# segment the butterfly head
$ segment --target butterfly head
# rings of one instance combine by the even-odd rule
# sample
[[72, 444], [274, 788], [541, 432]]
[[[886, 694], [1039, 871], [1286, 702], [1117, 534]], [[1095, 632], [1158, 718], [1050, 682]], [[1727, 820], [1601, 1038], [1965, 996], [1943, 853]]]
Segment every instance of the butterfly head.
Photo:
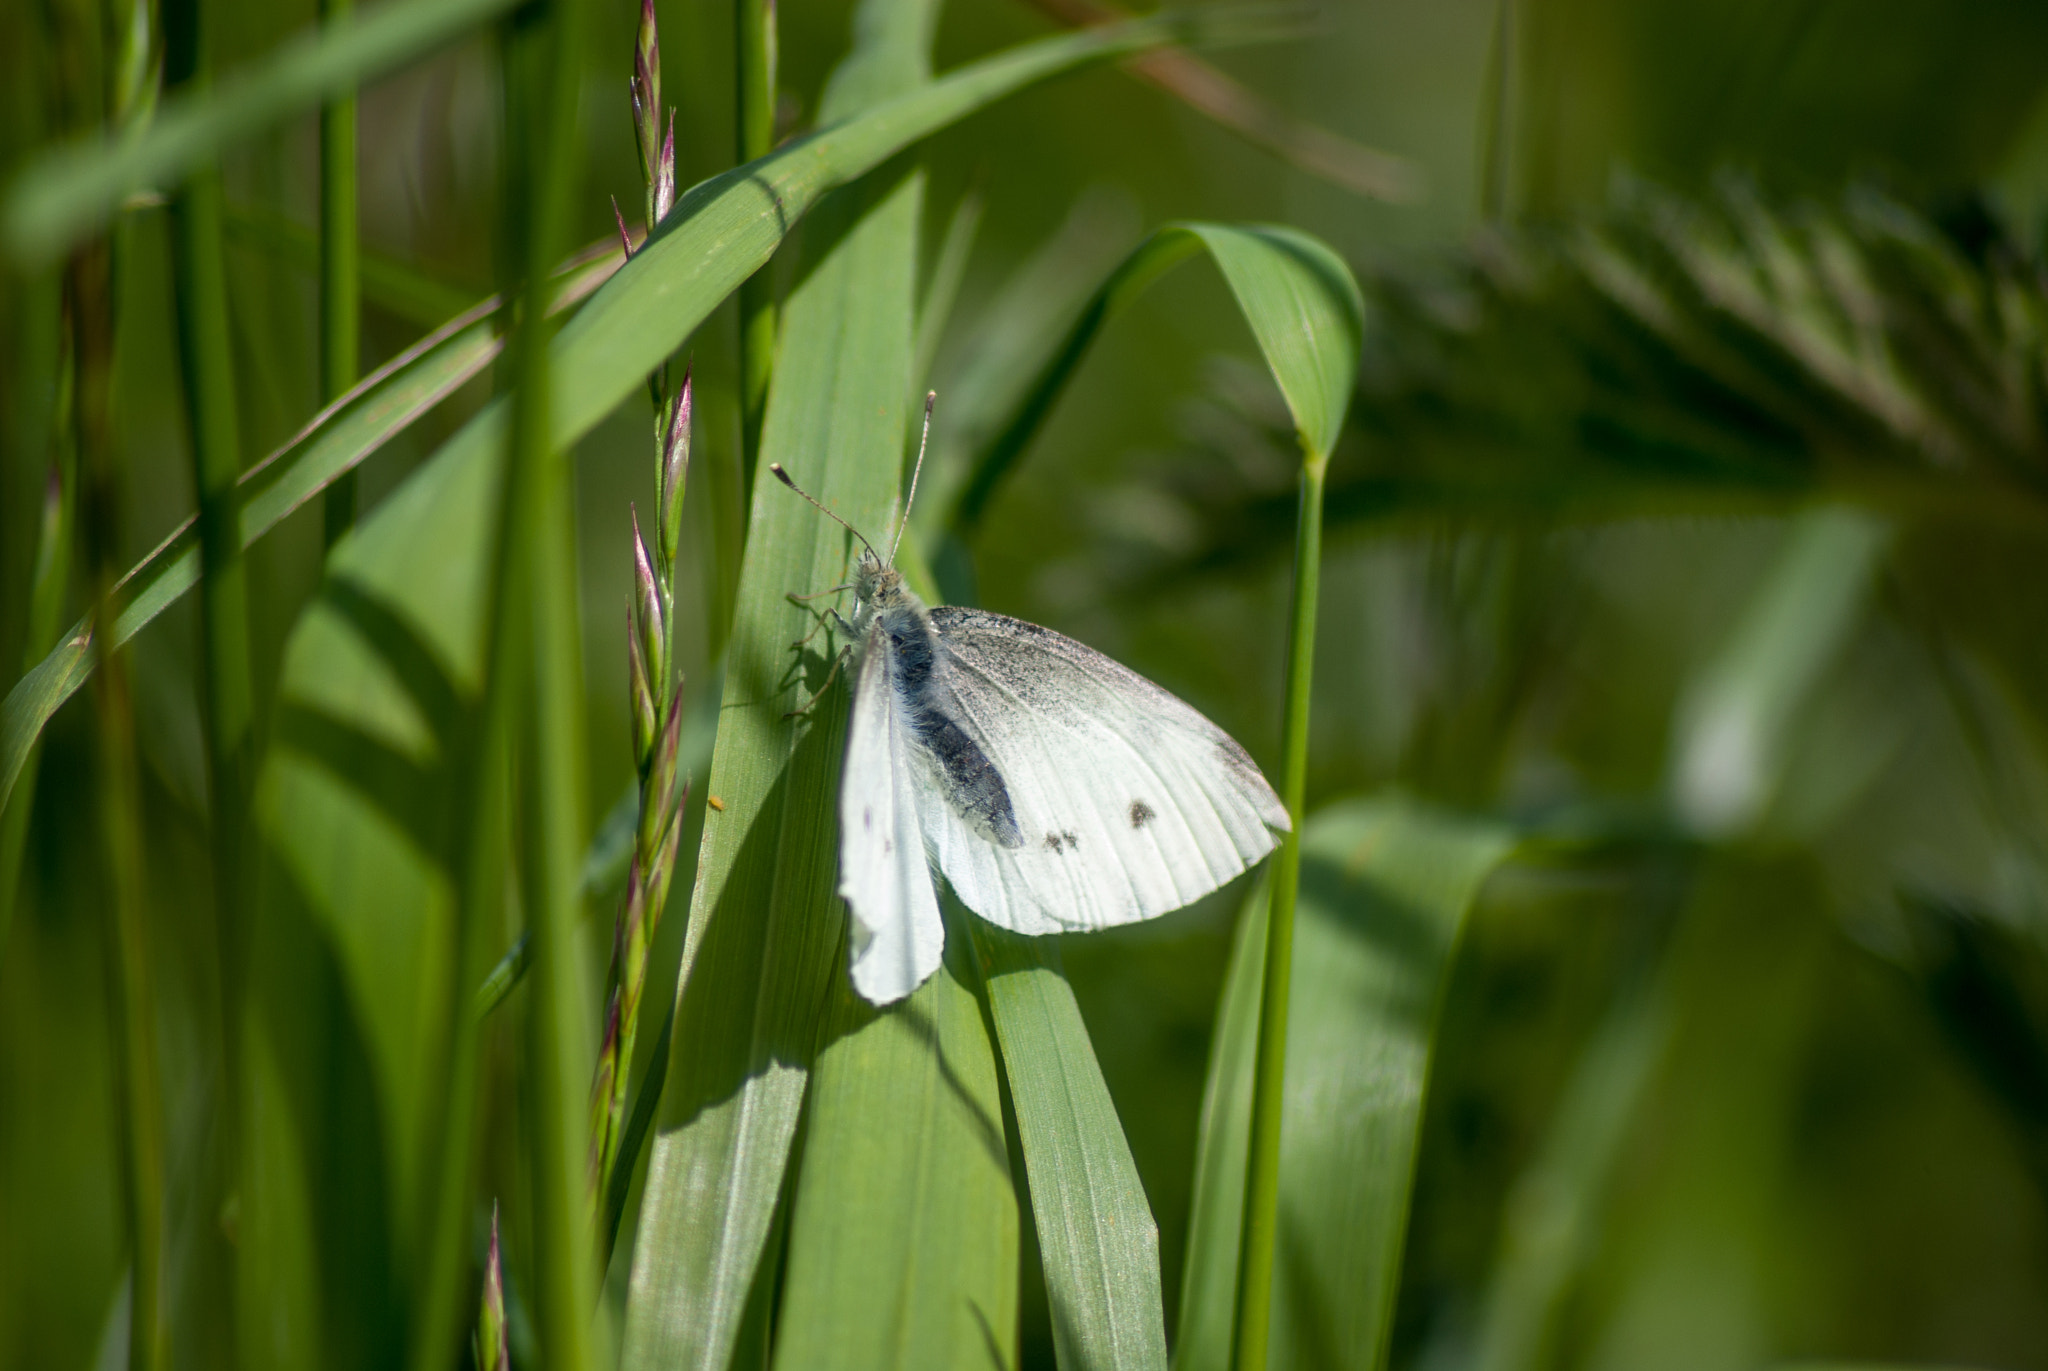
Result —
[[901, 600], [904, 593], [903, 574], [883, 561], [870, 549], [861, 554], [856, 567], [854, 581], [856, 612], [888, 608]]

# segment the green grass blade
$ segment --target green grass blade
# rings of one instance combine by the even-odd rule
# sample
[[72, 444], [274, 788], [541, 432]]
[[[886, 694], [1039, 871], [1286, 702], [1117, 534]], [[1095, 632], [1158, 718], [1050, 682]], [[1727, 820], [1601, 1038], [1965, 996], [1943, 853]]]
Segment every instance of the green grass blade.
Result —
[[[734, 0], [736, 120], [736, 163], [748, 164], [771, 153], [775, 142], [778, 55], [776, 6], [773, 0]], [[741, 420], [740, 489], [751, 489], [776, 351], [777, 322], [774, 279], [758, 271], [740, 286]]]
[[1329, 454], [1340, 431], [1356, 373], [1364, 326], [1363, 300], [1348, 268], [1324, 243], [1285, 227], [1183, 223], [1160, 228], [1124, 260], [1095, 293], [1009, 419], [972, 461], [949, 519], [953, 530], [970, 537], [1000, 484], [1023, 455], [1103, 326], [1151, 283], [1188, 257], [1207, 250], [1227, 280], [1291, 411], [1306, 452]]
[[817, 1367], [1010, 1366], [1016, 1355], [1019, 1240], [1016, 1190], [1012, 1186], [994, 1054], [977, 997], [966, 911], [948, 922], [948, 963], [908, 999], [879, 1013], [859, 999], [841, 967], [835, 966], [834, 1006], [813, 1074], [775, 1354], [777, 1368]]
[[[247, 549], [327, 488], [339, 474], [353, 469], [491, 363], [503, 348], [494, 298], [454, 319], [363, 380], [343, 403], [327, 408], [288, 443], [243, 474], [242, 545]], [[30, 748], [54, 712], [90, 677], [93, 653], [82, 621], [18, 682], [0, 706], [0, 804], [5, 804]], [[122, 578], [119, 588], [124, 601], [112, 643], [120, 647], [199, 582], [196, 521], [187, 521]], [[619, 265], [618, 254], [607, 249], [602, 255], [580, 254], [558, 277], [557, 309], [588, 297]]]
[[1167, 1360], [1157, 1226], [1074, 996], [1060, 968], [1056, 941], [1015, 935], [978, 920], [973, 923], [993, 1022], [1000, 1040], [1027, 1171], [1058, 1360], [1062, 1371], [1165, 1368]]
[[[62, 627], [63, 601], [69, 586], [73, 547], [78, 538], [75, 524], [78, 478], [70, 425], [60, 414], [55, 459], [49, 469], [33, 567], [29, 613], [24, 645], [25, 669], [34, 667], [37, 654], [47, 651]], [[6, 789], [0, 789], [0, 961], [4, 956], [19, 889], [40, 755], [32, 747], [20, 765], [21, 803], [8, 805]], [[58, 385], [60, 411], [65, 406], [74, 370], [66, 357]]]
[[[542, 1363], [554, 1371], [598, 1371], [594, 1306], [599, 1281], [588, 1105], [598, 1026], [584, 950], [580, 873], [588, 835], [585, 816], [583, 656], [569, 449], [552, 434], [551, 264], [567, 239], [573, 198], [581, 188], [578, 107], [583, 39], [589, 23], [582, 0], [548, 0], [544, 10], [513, 29], [506, 52], [511, 148], [524, 194], [505, 196], [505, 239], [520, 245], [521, 311], [511, 350], [512, 393], [490, 609], [492, 621], [484, 719], [506, 723], [521, 813], [515, 839], [522, 911], [533, 943], [521, 1071], [536, 1326]], [[470, 887], [467, 943], [495, 911], [489, 894]], [[489, 787], [500, 758], [489, 732], [474, 763], [479, 787]], [[467, 1195], [469, 1170], [458, 1162], [444, 1178], [457, 1196]], [[473, 841], [479, 862], [495, 857], [497, 834], [477, 834]], [[475, 1016], [457, 996], [449, 1009], [456, 1025], [473, 1026]], [[455, 1208], [450, 1236], [460, 1243], [471, 1217]], [[423, 1342], [420, 1366], [431, 1368], [434, 1346]]]
[[[879, 1013], [854, 998], [844, 965], [845, 910], [831, 895], [837, 760], [845, 706], [838, 690], [802, 723], [779, 718], [830, 670], [825, 657], [791, 652], [811, 621], [783, 595], [837, 581], [846, 570], [847, 535], [773, 482], [760, 482], [743, 578], [711, 788], [727, 806], [708, 826], [659, 1135], [653, 1147], [627, 1317], [626, 1365], [723, 1364], [736, 1340], [750, 1287], [767, 1276], [761, 1262], [801, 1111], [806, 1109], [805, 1161], [791, 1198], [789, 1251], [774, 1354], [778, 1366], [953, 1365], [1014, 1355], [1017, 1206], [1008, 1173], [993, 1052], [977, 1001], [954, 972], [943, 972], [911, 999]], [[784, 310], [787, 331], [769, 396], [761, 449], [861, 527], [885, 530], [907, 434], [922, 175], [910, 172], [852, 188], [823, 208], [807, 230], [807, 265]], [[827, 119], [924, 81], [933, 8], [922, 0], [869, 0], [856, 23], [862, 42], [834, 76], [823, 110]], [[766, 1053], [778, 1068], [749, 1074], [749, 1062]], [[819, 1025], [816, 1042], [790, 1041], [806, 1025]]]
[[[319, 363], [322, 401], [330, 404], [344, 396], [358, 380], [360, 340], [360, 250], [357, 217], [357, 140], [355, 91], [348, 88], [321, 105], [319, 115], [320, 228], [318, 246], [319, 310]], [[323, 529], [326, 544], [331, 547], [355, 522], [358, 499], [356, 472], [341, 475], [324, 498]], [[321, 0], [319, 11], [323, 25], [345, 23], [354, 10], [354, 0]]]
[[242, 139], [420, 59], [513, 8], [513, 0], [388, 0], [373, 10], [321, 28], [308, 29], [218, 83], [212, 93], [165, 100], [147, 129], [131, 136], [103, 135], [43, 154], [15, 179], [0, 226], [10, 253], [27, 264], [48, 260], [108, 219], [129, 193], [172, 183]]
[[[169, 225], [176, 322], [198, 519], [202, 729], [207, 751], [207, 806], [214, 921], [211, 931], [220, 1005], [217, 1045], [221, 1074], [214, 1178], [202, 1203], [229, 1203], [238, 1192], [243, 1090], [242, 1037], [247, 931], [246, 829], [254, 744], [254, 709], [247, 574], [240, 531], [242, 459], [222, 225], [223, 190], [219, 164], [208, 158], [194, 168], [170, 200]], [[167, 0], [163, 7], [166, 82], [200, 99], [211, 86], [202, 0]], [[221, 1271], [223, 1287], [234, 1292], [234, 1243], [208, 1243], [204, 1259]]]
[[[1378, 1370], [1385, 1361], [1437, 1015], [1465, 917], [1481, 884], [1513, 845], [1513, 833], [1499, 823], [1431, 812], [1397, 799], [1344, 802], [1321, 811], [1305, 828], [1293, 987], [1279, 1209], [1282, 1232], [1269, 1347], [1273, 1364]], [[1205, 1099], [1190, 1241], [1174, 1360], [1182, 1371], [1228, 1366], [1265, 936], [1265, 895], [1252, 899], [1242, 921], [1220, 1012]]]
[[918, 308], [912, 394], [919, 397], [926, 392], [939, 345], [950, 321], [985, 208], [980, 192], [971, 190], [961, 198], [950, 217]]
[[[812, 1073], [774, 1357], [780, 1368], [1007, 1364], [1016, 1354], [1018, 1226], [994, 1055], [974, 986], [971, 949], [958, 922], [951, 925], [949, 964], [908, 1000], [878, 1012], [858, 999], [841, 964], [830, 971], [830, 1004]], [[856, 453], [889, 480], [906, 446], [914, 355], [915, 284], [924, 177], [913, 172], [822, 209], [809, 232], [836, 243], [788, 307], [789, 338], [774, 385], [770, 455], [792, 465], [826, 449]], [[869, 0], [855, 23], [863, 41], [831, 82], [825, 118], [927, 80], [930, 31], [937, 9], [929, 0]], [[828, 789], [818, 838], [828, 870], [833, 863], [836, 803]], [[824, 420], [829, 428], [808, 436], [783, 414]], [[840, 404], [822, 412], [809, 399], [823, 385]], [[828, 927], [845, 919], [842, 905], [830, 900], [821, 912]], [[844, 214], [861, 217], [840, 235]]]
[[1785, 546], [1726, 643], [1688, 692], [1676, 722], [1670, 788], [1672, 805], [1683, 822], [1703, 838], [1725, 838], [1745, 831], [1762, 818], [1777, 790], [1798, 713], [1861, 621], [1890, 538], [1889, 525], [1857, 509], [1821, 506], [1804, 514], [1792, 526]]

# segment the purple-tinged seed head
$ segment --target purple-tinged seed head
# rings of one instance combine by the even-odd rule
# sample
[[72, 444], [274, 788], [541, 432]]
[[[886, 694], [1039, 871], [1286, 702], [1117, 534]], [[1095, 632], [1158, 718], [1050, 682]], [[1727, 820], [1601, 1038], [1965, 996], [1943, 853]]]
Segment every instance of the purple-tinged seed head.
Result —
[[693, 401], [691, 364], [687, 362], [684, 377], [672, 401], [666, 425], [665, 444], [658, 486], [661, 545], [664, 565], [674, 567], [679, 549], [683, 503], [690, 457]]

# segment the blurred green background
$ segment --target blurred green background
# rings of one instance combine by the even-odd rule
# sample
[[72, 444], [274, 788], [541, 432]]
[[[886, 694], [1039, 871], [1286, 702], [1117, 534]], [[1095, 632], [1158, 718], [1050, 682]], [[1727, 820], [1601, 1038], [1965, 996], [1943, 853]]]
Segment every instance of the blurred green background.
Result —
[[[1368, 362], [1332, 475], [1309, 801], [1387, 790], [1512, 819], [1531, 837], [1483, 888], [1450, 982], [1426, 1109], [1392, 1355], [1394, 1366], [1727, 1367], [1863, 1361], [2048, 1369], [2048, 588], [2048, 373], [2042, 369], [2042, 226], [2048, 205], [2048, 8], [2016, 0], [1341, 0], [1308, 10], [1301, 39], [1208, 55], [1285, 111], [1410, 163], [1420, 197], [1384, 204], [1318, 179], [1115, 69], [1029, 91], [931, 141], [928, 258], [964, 195], [982, 207], [960, 299], [934, 362], [940, 471], [970, 443], [976, 396], [1023, 386], [1057, 322], [1146, 230], [1169, 219], [1282, 220], [1336, 245], [1368, 285]], [[1080, 636], [1196, 703], [1276, 774], [1292, 467], [1285, 413], [1214, 273], [1188, 270], [1112, 324], [987, 521], [974, 556], [980, 603]], [[0, 1366], [84, 1367], [103, 1341], [121, 1270], [98, 851], [89, 824], [90, 718], [81, 697], [49, 728], [18, 899], [0, 954]], [[425, 279], [410, 301], [368, 296], [366, 369], [493, 285], [500, 136], [492, 45], [478, 38], [363, 93], [364, 247]], [[1210, 1038], [1241, 887], [1150, 925], [1065, 941], [1069, 968], [1160, 1226], [1172, 1329]], [[178, 931], [209, 918], [194, 608], [181, 605], [137, 640], [135, 673], [173, 1158], [207, 1146], [213, 972]], [[317, 406], [313, 276], [291, 246], [316, 217], [310, 119], [229, 158], [230, 294], [245, 453], [283, 443]], [[114, 393], [129, 562], [193, 509], [161, 212], [139, 208], [123, 265]], [[651, 498], [643, 418], [619, 414], [577, 449], [592, 798], [602, 807], [630, 783], [623, 612], [630, 585], [628, 503]], [[55, 276], [0, 275], [0, 663], [20, 663], [57, 368]], [[640, 192], [625, 92], [635, 6], [592, 5], [576, 241], [600, 240]], [[683, 184], [725, 168], [732, 145], [729, 8], [681, 1], [660, 6]], [[59, 128], [52, 36], [94, 7], [24, 0], [0, 8], [0, 168]], [[320, 515], [303, 511], [251, 554], [258, 699], [320, 571]], [[784, 121], [806, 128], [849, 32], [849, 4], [788, 3], [780, 10]], [[1015, 0], [960, 0], [943, 12], [940, 69], [1051, 27]], [[738, 442], [731, 305], [695, 340], [701, 448]], [[214, 4], [219, 69], [259, 57], [313, 13], [310, 5]], [[480, 380], [366, 465], [363, 501], [373, 503], [488, 396]], [[1027, 1259], [1024, 1362], [1051, 1365], [1050, 1333]], [[683, 671], [709, 680], [707, 625], [685, 618]], [[693, 500], [691, 542], [709, 544], [705, 501]]]

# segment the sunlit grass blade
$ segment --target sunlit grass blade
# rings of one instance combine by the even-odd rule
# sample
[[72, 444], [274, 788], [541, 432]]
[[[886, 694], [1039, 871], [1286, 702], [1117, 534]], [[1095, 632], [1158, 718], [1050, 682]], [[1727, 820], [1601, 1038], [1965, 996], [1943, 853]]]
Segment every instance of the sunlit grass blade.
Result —
[[[793, 1195], [775, 1353], [778, 1366], [946, 1365], [1008, 1356], [1015, 1343], [1016, 1223], [992, 1049], [974, 993], [945, 971], [909, 1000], [878, 1012], [855, 998], [846, 974], [844, 908], [830, 896], [843, 687], [800, 722], [779, 717], [820, 685], [831, 669], [820, 648], [791, 651], [812, 620], [784, 595], [837, 582], [846, 572], [847, 534], [772, 481], [759, 482], [711, 786], [727, 807], [708, 823], [662, 1117], [650, 1164], [627, 1316], [626, 1365], [723, 1364], [751, 1289], [770, 1278], [762, 1259], [801, 1108], [809, 1122]], [[922, 175], [911, 172], [852, 188], [823, 207], [806, 232], [806, 267], [784, 310], [786, 326], [762, 432], [763, 463], [779, 461], [858, 527], [885, 531], [906, 437]], [[857, 25], [861, 43], [833, 77], [824, 117], [860, 108], [925, 79], [932, 7], [919, 0], [869, 0]], [[777, 1050], [772, 1039], [814, 1025], [821, 1036]], [[747, 1070], [765, 1049], [777, 1063], [771, 1072]]]
[[1022, 937], [976, 920], [974, 927], [993, 1022], [1000, 1041], [1027, 1172], [1057, 1355], [1062, 1371], [1165, 1368], [1167, 1359], [1157, 1227], [1072, 990], [1060, 969], [1057, 944], [1049, 939]]
[[9, 251], [21, 261], [44, 261], [108, 218], [130, 192], [177, 182], [192, 168], [262, 130], [427, 55], [512, 8], [512, 0], [411, 0], [386, 4], [323, 28], [308, 28], [266, 56], [220, 81], [212, 93], [165, 100], [148, 128], [133, 136], [107, 135], [42, 154], [10, 186], [1, 223]]
[[[1279, 1217], [1282, 1230], [1269, 1343], [1272, 1364], [1377, 1370], [1385, 1365], [1437, 1017], [1466, 915], [1481, 885], [1514, 844], [1513, 830], [1495, 821], [1438, 813], [1399, 799], [1342, 802], [1319, 812], [1304, 831], [1286, 1079], [1290, 1082], [1282, 1140]], [[1267, 893], [1262, 889], [1248, 904], [1233, 954], [1210, 1062], [1175, 1364], [1182, 1371], [1229, 1366], [1265, 940]]]
[[1721, 838], [1742, 832], [1760, 820], [1777, 790], [1798, 713], [1861, 620], [1891, 534], [1886, 524], [1859, 510], [1824, 506], [1806, 513], [1791, 526], [1786, 544], [1733, 633], [1691, 687], [1675, 721], [1670, 787], [1672, 805], [1682, 823], [1703, 837]]
[[806, 1137], [792, 1214], [789, 1254], [777, 1327], [776, 1366], [791, 1371], [809, 1367], [876, 1368], [1013, 1364], [1017, 1340], [1018, 1206], [1010, 1172], [994, 1053], [974, 989], [973, 953], [963, 914], [948, 921], [947, 963], [910, 998], [879, 1012], [862, 1002], [839, 966], [806, 1111]]
[[[242, 545], [249, 547], [326, 489], [340, 473], [353, 469], [490, 364], [504, 347], [496, 299], [473, 307], [372, 373], [340, 403], [325, 410], [292, 440], [243, 474]], [[81, 622], [17, 683], [0, 706], [0, 805], [6, 802], [27, 752], [57, 709], [85, 682], [92, 668], [92, 649]], [[122, 578], [113, 643], [121, 646], [198, 583], [199, 567], [195, 520], [188, 520]], [[601, 245], [572, 259], [558, 278], [557, 309], [587, 298], [620, 264], [618, 251]]]

